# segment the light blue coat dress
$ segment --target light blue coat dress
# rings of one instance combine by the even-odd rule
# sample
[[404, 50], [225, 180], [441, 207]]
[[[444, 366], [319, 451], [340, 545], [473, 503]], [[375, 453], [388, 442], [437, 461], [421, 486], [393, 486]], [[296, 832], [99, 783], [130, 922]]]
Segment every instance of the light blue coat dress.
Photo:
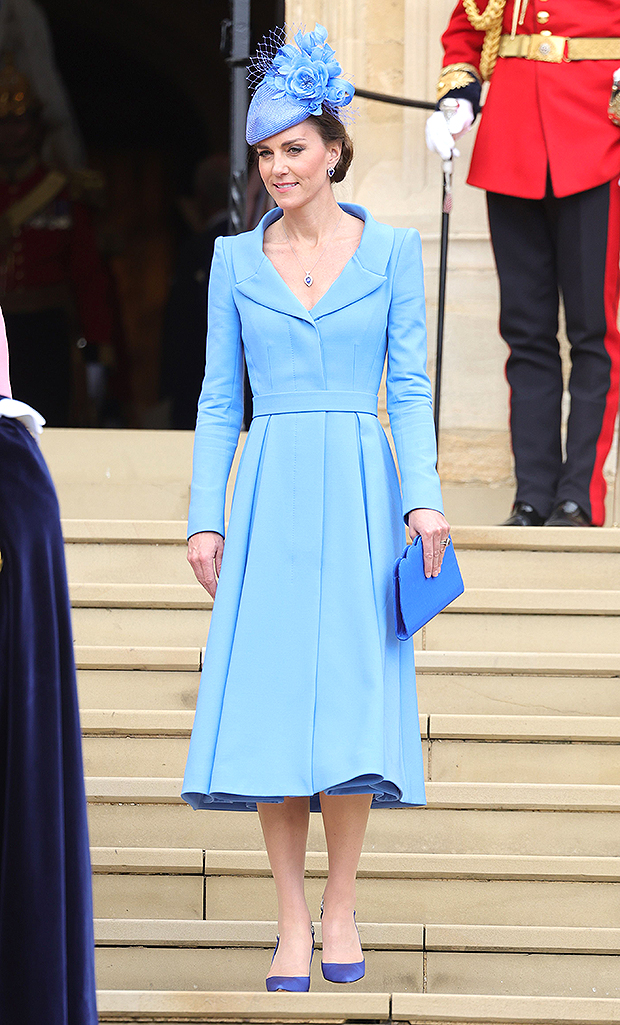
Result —
[[[313, 811], [319, 808], [318, 794], [372, 793], [374, 807], [423, 806], [425, 799], [412, 641], [400, 642], [394, 632], [392, 565], [405, 545], [404, 514], [417, 507], [442, 509], [426, 356], [425, 309], [419, 233], [378, 224], [363, 207], [341, 204], [365, 223], [359, 247], [328, 291], [308, 313], [262, 251], [264, 229], [282, 214], [271, 210], [253, 232], [217, 240], [210, 281], [206, 371], [198, 408], [188, 534], [209, 530], [224, 533], [225, 489], [242, 422], [244, 351], [254, 398], [254, 415], [238, 471], [220, 579], [213, 610], [183, 789], [183, 798], [194, 808], [254, 809], [257, 802], [280, 802], [284, 796], [310, 796]], [[400, 469], [402, 493], [388, 441], [377, 417], [377, 397], [387, 352], [387, 406]]]

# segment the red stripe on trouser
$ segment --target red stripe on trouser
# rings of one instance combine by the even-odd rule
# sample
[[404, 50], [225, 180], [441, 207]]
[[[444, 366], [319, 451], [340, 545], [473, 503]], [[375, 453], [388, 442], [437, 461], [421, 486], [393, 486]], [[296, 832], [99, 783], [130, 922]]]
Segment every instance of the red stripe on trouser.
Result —
[[605, 518], [605, 505], [606, 485], [603, 473], [604, 464], [612, 444], [618, 404], [620, 373], [620, 334], [617, 323], [620, 292], [620, 187], [616, 178], [610, 184], [606, 267], [604, 289], [604, 299], [606, 326], [605, 347], [611, 361], [609, 389], [607, 395], [604, 416], [597, 444], [595, 461], [590, 486], [590, 495], [592, 523], [597, 526], [603, 526]]

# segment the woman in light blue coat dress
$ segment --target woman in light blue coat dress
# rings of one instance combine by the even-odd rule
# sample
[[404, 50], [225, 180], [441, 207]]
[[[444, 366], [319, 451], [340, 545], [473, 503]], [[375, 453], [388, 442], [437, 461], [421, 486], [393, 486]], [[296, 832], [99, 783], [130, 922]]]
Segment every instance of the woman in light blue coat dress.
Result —
[[[182, 796], [196, 809], [258, 810], [278, 894], [279, 940], [267, 981], [267, 989], [307, 990], [314, 932], [304, 894], [304, 860], [310, 811], [322, 811], [329, 857], [322, 927], [324, 978], [349, 983], [364, 975], [364, 963], [354, 919], [355, 877], [369, 810], [425, 805], [412, 643], [395, 638], [391, 567], [405, 545], [405, 522], [411, 536], [422, 534], [427, 575], [438, 574], [449, 528], [442, 511], [426, 356], [425, 310], [419, 233], [377, 223], [363, 207], [335, 202], [331, 182], [342, 180], [352, 158], [351, 142], [336, 112], [353, 95], [326, 41], [321, 26], [265, 59], [248, 115], [247, 138], [256, 151], [261, 177], [277, 205], [251, 233], [217, 240], [210, 280], [206, 371], [198, 408], [189, 522], [189, 560], [198, 578], [215, 599]], [[254, 397], [254, 416], [240, 463], [225, 544], [224, 509], [226, 486], [242, 422], [244, 353]], [[377, 395], [387, 356], [387, 406], [400, 470], [400, 484], [388, 442], [377, 416]]]

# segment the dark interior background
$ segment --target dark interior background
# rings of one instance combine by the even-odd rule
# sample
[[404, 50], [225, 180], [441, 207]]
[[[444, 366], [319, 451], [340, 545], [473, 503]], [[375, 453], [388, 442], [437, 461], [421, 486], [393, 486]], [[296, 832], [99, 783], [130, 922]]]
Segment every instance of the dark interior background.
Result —
[[[128, 402], [123, 420], [130, 426], [158, 426], [161, 325], [180, 229], [177, 199], [190, 190], [193, 170], [203, 157], [229, 149], [229, 70], [220, 51], [221, 22], [232, 15], [229, 0], [39, 0], [47, 15], [53, 35], [57, 62], [72, 102], [87, 151], [87, 166], [102, 171], [107, 183], [104, 207], [96, 214], [101, 250], [108, 259], [115, 279], [127, 354]], [[272, 26], [284, 22], [284, 0], [251, 0], [252, 46]]]

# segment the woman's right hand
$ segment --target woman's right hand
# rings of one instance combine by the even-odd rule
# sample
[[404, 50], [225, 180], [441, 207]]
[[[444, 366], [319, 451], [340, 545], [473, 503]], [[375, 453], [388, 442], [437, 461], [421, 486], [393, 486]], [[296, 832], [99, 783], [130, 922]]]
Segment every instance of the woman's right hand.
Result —
[[209, 531], [195, 533], [189, 538], [187, 558], [200, 584], [207, 590], [211, 597], [215, 598], [221, 567], [224, 548], [224, 539], [220, 533]]

